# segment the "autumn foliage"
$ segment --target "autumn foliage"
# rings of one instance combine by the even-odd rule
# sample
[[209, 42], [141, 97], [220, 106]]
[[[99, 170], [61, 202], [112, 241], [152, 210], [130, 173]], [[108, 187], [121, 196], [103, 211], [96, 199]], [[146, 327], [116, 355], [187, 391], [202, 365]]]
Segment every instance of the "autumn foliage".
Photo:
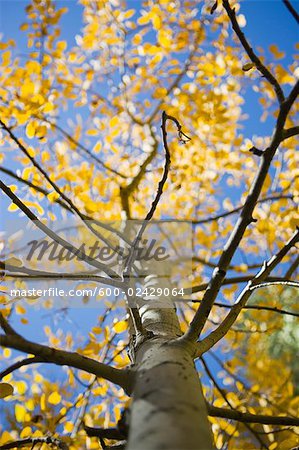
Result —
[[[190, 140], [184, 144], [178, 139], [175, 123], [168, 122], [168, 142], [171, 158], [170, 172], [154, 215], [154, 219], [169, 218], [192, 222], [193, 268], [192, 277], [181, 282], [184, 288], [194, 288], [189, 302], [180, 304], [177, 310], [183, 333], [187, 330], [245, 202], [260, 164], [262, 153], [269, 147], [282, 106], [296, 82], [296, 60], [274, 44], [269, 48], [255, 50], [261, 62], [272, 75], [276, 83], [271, 83], [245, 51], [231, 25], [231, 19], [220, 1], [212, 15], [210, 2], [160, 0], [140, 2], [80, 0], [76, 14], [83, 16], [80, 30], [63, 24], [70, 13], [73, 2], [64, 2], [67, 7], [59, 8], [60, 2], [33, 0], [26, 7], [26, 19], [20, 26], [25, 54], [20, 52], [12, 36], [4, 36], [0, 44], [1, 179], [39, 220], [55, 222], [72, 215], [84, 220], [115, 221], [146, 218], [165, 167], [160, 124], [162, 111], [178, 120]], [[296, 278], [299, 260], [293, 246], [267, 281], [279, 282], [291, 280], [291, 285], [275, 284], [256, 289], [223, 340], [195, 362], [203, 381], [205, 399], [214, 406], [252, 414], [295, 417], [299, 407], [298, 368], [295, 363], [298, 310]], [[4, 344], [0, 354], [2, 383], [0, 418], [0, 447], [12, 441], [49, 435], [66, 443], [70, 449], [102, 449], [103, 441], [89, 436], [84, 427], [116, 427], [124, 408], [131, 402], [124, 389], [90, 373], [68, 366], [53, 368], [47, 364], [27, 365], [6, 375], [7, 368], [24, 357]], [[279, 145], [264, 182], [256, 206], [228, 269], [226, 277], [204, 329], [204, 337], [220, 324], [248, 280], [260, 270], [264, 262], [283, 248], [298, 226], [299, 171], [296, 144], [298, 104], [294, 101], [288, 111]], [[111, 299], [99, 299], [98, 307], [88, 318], [90, 324], [84, 336], [65, 325], [66, 318], [82, 314], [72, 310], [57, 311], [52, 298], [39, 298], [40, 314], [48, 317], [47, 324], [39, 332], [42, 344], [78, 353], [122, 370], [131, 364], [126, 351], [129, 337], [126, 308], [115, 306]], [[237, 450], [260, 448], [287, 450], [298, 443], [298, 427], [239, 422], [225, 418], [209, 417], [217, 449]], [[2, 329], [7, 320], [21, 336], [31, 327], [40, 327], [36, 317], [31, 315], [34, 302], [9, 298], [5, 289], [5, 278], [1, 296]], [[269, 134], [261, 136], [258, 127], [252, 137], [247, 133], [245, 116], [246, 100], [254, 91], [257, 102], [253, 114], [268, 123]], [[20, 217], [20, 206], [3, 195], [4, 217]], [[246, 34], [246, 21], [240, 5], [232, 1], [240, 29]], [[45, 449], [56, 443], [39, 441], [36, 446]], [[3, 268], [8, 280], [13, 279], [14, 271]], [[89, 300], [83, 297], [80, 301], [84, 309]], [[10, 266], [18, 266], [15, 259]]]

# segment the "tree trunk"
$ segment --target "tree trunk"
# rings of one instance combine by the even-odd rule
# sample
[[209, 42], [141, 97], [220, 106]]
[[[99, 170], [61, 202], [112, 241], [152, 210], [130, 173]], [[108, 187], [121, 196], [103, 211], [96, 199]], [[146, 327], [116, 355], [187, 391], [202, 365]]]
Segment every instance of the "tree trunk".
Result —
[[199, 450], [213, 450], [211, 432], [207, 417], [207, 412], [199, 378], [193, 362], [193, 352], [191, 346], [174, 341], [181, 333], [176, 313], [171, 303], [165, 308], [165, 298], [161, 309], [157, 307], [157, 300], [154, 308], [148, 305], [140, 309], [143, 326], [148, 331], [152, 331], [155, 336], [140, 344], [136, 351], [136, 379], [133, 391], [133, 399], [130, 418], [129, 435], [127, 450], [184, 450], [190, 449]]

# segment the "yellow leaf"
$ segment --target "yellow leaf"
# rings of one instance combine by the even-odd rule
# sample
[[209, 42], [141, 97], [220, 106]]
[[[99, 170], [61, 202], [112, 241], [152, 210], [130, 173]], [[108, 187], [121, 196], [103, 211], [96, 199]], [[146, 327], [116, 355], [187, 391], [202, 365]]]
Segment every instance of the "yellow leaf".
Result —
[[24, 314], [26, 313], [26, 309], [21, 305], [17, 305], [16, 308], [16, 313], [20, 315]]
[[277, 46], [274, 44], [273, 44], [269, 46], [269, 49], [271, 52], [276, 58], [276, 59], [280, 59], [284, 57], [285, 55], [285, 53], [279, 50]]
[[101, 142], [97, 142], [93, 148], [93, 150], [96, 154], [97, 153], [101, 150], [102, 146]]
[[169, 48], [172, 44], [172, 38], [171, 33], [163, 29], [160, 29], [158, 33], [158, 42], [161, 46], [165, 48]]
[[27, 24], [29, 23], [24, 23], [18, 28], [22, 31], [23, 31], [27, 30], [29, 25]]
[[48, 401], [50, 404], [57, 405], [61, 402], [61, 396], [58, 392], [54, 391], [56, 392], [51, 393], [49, 397], [48, 396]]
[[16, 387], [18, 391], [19, 394], [22, 395], [26, 392], [27, 388], [27, 383], [26, 385], [25, 381], [19, 381], [17, 382], [16, 383]]
[[74, 425], [72, 422], [66, 422], [64, 425], [64, 431], [68, 433], [72, 432], [73, 431]]
[[151, 19], [153, 24], [154, 29], [158, 30], [160, 29], [162, 25], [162, 21], [159, 15], [155, 14], [154, 14]]
[[59, 198], [59, 194], [55, 191], [50, 192], [47, 196], [47, 197], [49, 200], [49, 201], [53, 203], [54, 202]]
[[30, 202], [32, 201], [27, 201], [23, 203], [25, 204], [25, 205], [29, 207], [35, 208], [41, 216], [42, 215], [44, 214], [44, 210], [38, 203]]
[[86, 131], [86, 134], [90, 136], [93, 136], [98, 135], [99, 131], [96, 129], [90, 129]]
[[147, 24], [150, 20], [151, 18], [151, 14], [149, 13], [147, 13], [138, 19], [138, 23], [139, 25], [143, 25]]
[[26, 136], [30, 139], [32, 139], [35, 135], [36, 127], [36, 123], [33, 121], [32, 121], [28, 123], [26, 127]]
[[13, 386], [8, 383], [0, 383], [0, 398], [4, 398], [9, 396], [13, 394], [14, 390]]
[[117, 125], [118, 125], [119, 121], [117, 116], [114, 116], [110, 121], [110, 127], [112, 128]]
[[5, 348], [3, 351], [3, 356], [6, 358], [10, 358], [11, 354], [11, 350], [9, 348]]
[[11, 442], [14, 438], [15, 437], [6, 431], [4, 431], [0, 439], [0, 444], [2, 445], [9, 442], [10, 440]]
[[133, 9], [129, 9], [131, 10], [126, 11], [124, 15], [124, 19], [128, 19], [132, 17], [135, 13], [135, 10]]
[[121, 333], [127, 329], [127, 322], [125, 321], [120, 321], [118, 322], [113, 325], [113, 329], [115, 332], [116, 333]]
[[35, 92], [35, 84], [27, 79], [28, 80], [23, 80], [23, 82], [20, 92], [21, 90], [21, 96], [24, 97], [31, 97]]
[[32, 431], [31, 427], [27, 426], [24, 428], [23, 429], [20, 434], [20, 438], [22, 438], [23, 439], [28, 437], [32, 435]]
[[16, 404], [15, 407], [15, 415], [17, 422], [24, 422], [26, 414], [27, 413], [25, 408], [24, 406], [20, 404]]
[[57, 50], [61, 51], [62, 53], [67, 47], [67, 42], [65, 41], [59, 41], [57, 44]]
[[8, 211], [12, 212], [17, 210], [19, 209], [17, 205], [13, 203], [11, 203], [8, 208]]
[[41, 410], [44, 411], [46, 410], [46, 398], [45, 394], [42, 394], [41, 399], [40, 397], [40, 402]]

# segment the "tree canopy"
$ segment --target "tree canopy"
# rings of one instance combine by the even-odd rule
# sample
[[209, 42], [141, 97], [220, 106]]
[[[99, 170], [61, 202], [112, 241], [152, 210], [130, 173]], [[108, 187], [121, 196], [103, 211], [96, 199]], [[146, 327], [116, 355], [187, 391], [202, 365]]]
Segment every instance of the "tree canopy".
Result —
[[[196, 343], [196, 367], [201, 377], [216, 449], [289, 449], [298, 443], [298, 367], [295, 362], [298, 313], [298, 210], [299, 183], [296, 118], [298, 114], [298, 70], [296, 58], [277, 46], [275, 34], [269, 48], [252, 48], [241, 1], [198, 2], [193, 0], [126, 2], [121, 0], [65, 2], [33, 0], [25, 7], [26, 19], [19, 25], [21, 33], [17, 40], [5, 34], [0, 42], [1, 198], [5, 237], [2, 244], [1, 268], [4, 279], [1, 288], [0, 383], [0, 449], [19, 447], [40, 448], [98, 449], [125, 437], [118, 431], [124, 410], [130, 403], [128, 342], [133, 324], [138, 335], [138, 310], [118, 301], [104, 289], [122, 286], [123, 281], [108, 264], [104, 267], [90, 257], [89, 275], [84, 277], [82, 262], [77, 264], [77, 273], [60, 271], [77, 291], [98, 286], [104, 288], [95, 298], [82, 294], [62, 307], [53, 294], [20, 297], [10, 295], [11, 287], [26, 290], [46, 274], [37, 260], [29, 264], [14, 251], [21, 245], [20, 232], [30, 220], [47, 236], [63, 244], [66, 234], [50, 231], [72, 217], [80, 227], [74, 246], [100, 236], [115, 246], [120, 235], [100, 226], [153, 219], [188, 224], [191, 235], [190, 273], [187, 277], [178, 262], [174, 285], [185, 290], [185, 301], [176, 305], [183, 337]], [[280, 2], [291, 26], [299, 17], [289, 1]], [[134, 269], [134, 256], [126, 267], [128, 276]], [[80, 29], [73, 29], [74, 14], [80, 18]], [[246, 131], [251, 114], [255, 133]], [[47, 276], [49, 284], [61, 276]], [[10, 230], [12, 219], [20, 230]], [[16, 20], [22, 17], [16, 2]], [[102, 435], [92, 431], [101, 427]], [[260, 33], [271, 33], [266, 27]]]

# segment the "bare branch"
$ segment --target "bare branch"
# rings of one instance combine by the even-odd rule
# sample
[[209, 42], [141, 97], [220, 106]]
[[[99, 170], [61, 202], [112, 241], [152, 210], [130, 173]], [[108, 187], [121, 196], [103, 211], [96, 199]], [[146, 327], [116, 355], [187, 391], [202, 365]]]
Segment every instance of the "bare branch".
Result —
[[86, 426], [84, 423], [84, 429], [86, 433], [89, 437], [96, 437], [108, 439], [119, 440], [123, 440], [126, 438], [125, 437], [118, 428], [110, 428], [106, 429], [102, 428], [97, 428]]
[[123, 288], [123, 284], [122, 282], [105, 277], [98, 276], [91, 272], [64, 273], [56, 272], [48, 272], [31, 269], [24, 266], [18, 267], [8, 264], [4, 261], [0, 261], [0, 268], [6, 271], [9, 269], [10, 273], [5, 272], [5, 277], [11, 278], [32, 279], [42, 280], [43, 279], [51, 279], [78, 280], [93, 281], [99, 283], [113, 286]]
[[299, 288], [299, 282], [291, 281], [287, 280], [289, 281], [280, 281], [266, 282], [256, 285], [253, 286], [249, 289], [252, 291], [258, 289], [275, 285], [279, 285], [293, 287]]
[[212, 332], [198, 344], [198, 354], [200, 355], [208, 350], [226, 335], [226, 334], [237, 319], [240, 313], [253, 291], [253, 288], [266, 278], [271, 272], [281, 261], [290, 249], [292, 247], [299, 241], [299, 230], [294, 235], [282, 249], [267, 262], [264, 263], [264, 265], [258, 274], [248, 282], [246, 286], [239, 296], [236, 302], [226, 317], [222, 322], [217, 329]]
[[1, 372], [0, 373], [0, 380], [11, 373], [20, 368], [28, 365], [43, 362], [48, 362], [39, 357], [30, 357], [17, 362], [13, 364], [6, 369]]
[[57, 349], [40, 344], [29, 341], [18, 335], [0, 335], [0, 344], [2, 347], [6, 347], [18, 350], [24, 353], [32, 354], [44, 360], [48, 363], [52, 363], [58, 365], [64, 365], [82, 370], [95, 375], [98, 377], [103, 378], [122, 387], [124, 390], [128, 391], [132, 376], [130, 371], [117, 369], [87, 357], [81, 355], [75, 352], [71, 352]]
[[299, 24], [299, 15], [292, 5], [289, 0], [283, 0], [284, 5], [285, 5], [298, 24]]
[[[247, 282], [251, 280], [252, 279], [252, 275], [245, 275], [243, 276], [227, 278], [223, 281], [222, 285], [229, 285]], [[197, 286], [192, 286], [192, 288], [185, 288], [185, 289], [187, 293], [191, 291], [192, 294], [206, 290], [208, 286], [208, 283], [203, 283]], [[290, 281], [291, 282], [292, 281], [285, 277], [267, 277], [266, 281], [273, 282], [286, 282]], [[194, 300], [194, 302], [201, 302], [201, 300]]]
[[[284, 315], [289, 315], [295, 317], [299, 317], [299, 313], [297, 313], [278, 308], [273, 306], [273, 307], [265, 305], [246, 305], [241, 309], [262, 310], [269, 311], [277, 313]], [[230, 309], [234, 306], [223, 303], [215, 302], [213, 306], [220, 307]], [[196, 300], [192, 302], [197, 302]]]
[[287, 139], [291, 137], [293, 137], [299, 134], [299, 126], [295, 126], [284, 130], [283, 133], [283, 140]]
[[30, 445], [34, 448], [36, 444], [47, 444], [56, 446], [59, 449], [63, 450], [67, 450], [70, 448], [69, 447], [66, 443], [59, 439], [49, 436], [45, 436], [47, 437], [30, 437], [18, 440], [4, 444], [0, 446], [0, 450], [7, 450], [11, 449], [20, 448]]
[[[224, 212], [213, 216], [198, 220], [192, 221], [192, 224], [198, 225], [211, 222], [214, 221], [227, 217], [240, 211], [243, 209], [243, 205], [241, 205], [229, 211]], [[257, 204], [264, 203], [270, 201], [272, 201], [284, 199], [294, 200], [294, 195], [290, 194], [291, 195], [286, 195], [280, 194], [282, 195], [275, 195], [264, 198], [257, 201]]]
[[265, 78], [273, 87], [275, 91], [278, 100], [280, 104], [285, 100], [284, 94], [281, 87], [276, 79], [273, 75], [261, 61], [249, 44], [244, 34], [241, 30], [237, 20], [234, 7], [232, 9], [228, 0], [223, 0], [223, 5], [231, 21], [232, 27], [236, 34], [239, 40], [250, 59], [256, 67]]
[[256, 423], [272, 425], [291, 426], [299, 426], [299, 418], [295, 418], [286, 416], [277, 416], [261, 415], [248, 413], [244, 413], [239, 411], [223, 408], [216, 407], [212, 405], [208, 404], [207, 406], [208, 410], [208, 415], [214, 417], [219, 417], [234, 420], [245, 423]]
[[1, 311], [0, 312], [0, 326], [7, 335], [14, 335], [19, 336], [19, 335], [8, 322], [7, 320], [3, 315]]

